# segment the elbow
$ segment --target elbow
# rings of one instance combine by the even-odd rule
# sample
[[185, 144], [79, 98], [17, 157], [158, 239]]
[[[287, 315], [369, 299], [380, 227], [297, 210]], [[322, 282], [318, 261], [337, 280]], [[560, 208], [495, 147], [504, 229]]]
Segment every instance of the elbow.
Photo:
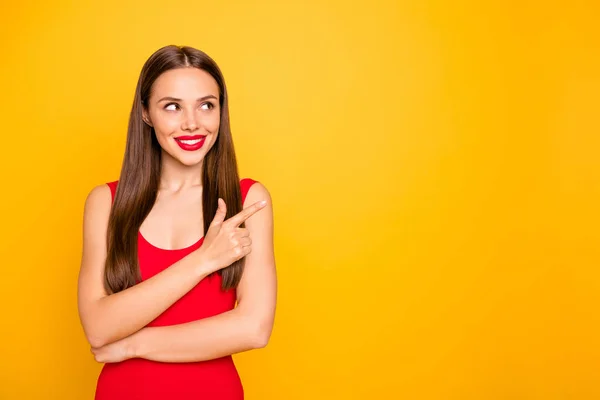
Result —
[[264, 335], [257, 336], [255, 341], [252, 347], [253, 349], [257, 349], [264, 348], [267, 346], [269, 340], [269, 336], [262, 334]]
[[107, 341], [100, 338], [96, 338], [88, 337], [88, 342], [92, 348], [99, 348], [104, 346], [109, 343]]
[[87, 341], [92, 348], [98, 348], [110, 343], [106, 330], [102, 329], [103, 325], [100, 314], [89, 306], [82, 310], [80, 308], [80, 320], [83, 331]]
[[257, 349], [261, 348], [265, 348], [268, 344], [271, 336], [272, 328], [272, 324], [260, 324], [255, 330], [253, 337], [254, 339], [253, 348]]
[[92, 348], [98, 348], [110, 343], [109, 339], [106, 335], [102, 335], [98, 330], [93, 328], [89, 326], [84, 326], [84, 330], [85, 336], [88, 342]]
[[107, 339], [97, 335], [87, 334], [86, 332], [86, 337], [88, 342], [92, 348], [99, 348], [109, 343]]

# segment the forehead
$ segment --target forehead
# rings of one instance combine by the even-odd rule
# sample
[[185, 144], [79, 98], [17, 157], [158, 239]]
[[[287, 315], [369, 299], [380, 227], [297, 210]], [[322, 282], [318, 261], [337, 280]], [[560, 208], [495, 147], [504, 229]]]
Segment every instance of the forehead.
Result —
[[196, 98], [211, 94], [219, 98], [219, 88], [217, 83], [213, 77], [205, 71], [197, 68], [179, 68], [166, 71], [159, 76], [155, 81], [152, 87], [152, 96], [169, 96], [183, 99], [187, 99], [195, 101]]

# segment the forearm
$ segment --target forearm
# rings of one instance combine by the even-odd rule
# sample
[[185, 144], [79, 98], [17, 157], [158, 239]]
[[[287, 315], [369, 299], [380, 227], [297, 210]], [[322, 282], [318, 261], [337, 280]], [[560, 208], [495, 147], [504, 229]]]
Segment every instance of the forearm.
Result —
[[264, 347], [265, 338], [259, 326], [254, 318], [241, 312], [239, 307], [230, 311], [211, 317], [179, 325], [145, 328], [132, 337], [131, 350], [134, 357], [163, 362], [190, 362], [210, 360], [257, 348]]
[[158, 274], [125, 290], [102, 298], [91, 304], [86, 313], [88, 317], [84, 324], [84, 329], [92, 347], [99, 347], [126, 337], [141, 329], [157, 317], [201, 281], [206, 275], [203, 271], [201, 258], [192, 253]]

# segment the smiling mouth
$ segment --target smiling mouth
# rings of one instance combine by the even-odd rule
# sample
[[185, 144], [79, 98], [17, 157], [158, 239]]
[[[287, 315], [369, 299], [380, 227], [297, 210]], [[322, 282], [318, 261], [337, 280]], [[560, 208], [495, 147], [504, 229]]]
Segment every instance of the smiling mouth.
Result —
[[194, 151], [198, 150], [203, 147], [205, 142], [206, 136], [195, 135], [197, 136], [186, 136], [175, 138], [176, 142], [180, 148], [186, 151]]
[[197, 144], [205, 138], [207, 136], [199, 135], [196, 135], [192, 136], [184, 136], [176, 137], [175, 140], [180, 143], [182, 143], [188, 145], [193, 145]]

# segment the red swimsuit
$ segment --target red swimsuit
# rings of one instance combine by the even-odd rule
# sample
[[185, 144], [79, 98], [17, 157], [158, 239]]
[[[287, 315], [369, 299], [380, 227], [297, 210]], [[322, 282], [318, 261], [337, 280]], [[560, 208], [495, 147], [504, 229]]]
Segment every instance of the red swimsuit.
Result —
[[[242, 384], [231, 355], [222, 358], [199, 362], [185, 363], [163, 363], [137, 358], [118, 363], [106, 363], [98, 377], [95, 400], [142, 399], [146, 400], [169, 399], [176, 400], [199, 399], [242, 400], [244, 396]], [[184, 323], [216, 315], [235, 308], [236, 290], [221, 291], [221, 276], [215, 273], [211, 278], [206, 278], [154, 320], [147, 326], [164, 326]], [[201, 246], [203, 238], [187, 248], [168, 250], [156, 247], [149, 242], [138, 232], [138, 258], [142, 280], [152, 277]], [[257, 182], [251, 179], [242, 179], [240, 183], [243, 203], [252, 184]], [[118, 181], [108, 183], [114, 200]]]

